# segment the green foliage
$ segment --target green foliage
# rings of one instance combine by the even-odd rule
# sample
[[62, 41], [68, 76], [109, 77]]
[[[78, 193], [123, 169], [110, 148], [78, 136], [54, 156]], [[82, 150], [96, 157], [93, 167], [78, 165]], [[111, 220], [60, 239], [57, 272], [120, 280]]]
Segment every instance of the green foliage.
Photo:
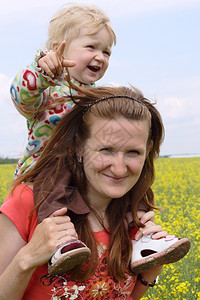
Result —
[[12, 158], [4, 158], [0, 157], [0, 164], [17, 164], [18, 159]]

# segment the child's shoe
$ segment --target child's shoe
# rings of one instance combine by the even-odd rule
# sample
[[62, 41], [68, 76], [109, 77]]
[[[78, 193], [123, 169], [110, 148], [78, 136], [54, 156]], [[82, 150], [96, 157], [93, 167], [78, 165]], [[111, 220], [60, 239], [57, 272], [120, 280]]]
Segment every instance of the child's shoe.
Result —
[[48, 273], [51, 275], [60, 275], [67, 272], [75, 267], [75, 266], [80, 264], [84, 262], [89, 259], [91, 252], [90, 250], [82, 241], [74, 239], [62, 244], [49, 261], [48, 266]]
[[190, 240], [187, 238], [180, 239], [175, 237], [174, 235], [169, 235], [165, 238], [158, 239], [156, 240], [152, 239], [152, 234], [144, 235], [140, 240], [136, 241], [132, 241], [133, 245], [133, 249], [132, 254], [130, 266], [131, 270], [135, 273], [141, 273], [160, 265], [162, 265], [176, 262], [185, 256], [188, 252], [190, 248]]

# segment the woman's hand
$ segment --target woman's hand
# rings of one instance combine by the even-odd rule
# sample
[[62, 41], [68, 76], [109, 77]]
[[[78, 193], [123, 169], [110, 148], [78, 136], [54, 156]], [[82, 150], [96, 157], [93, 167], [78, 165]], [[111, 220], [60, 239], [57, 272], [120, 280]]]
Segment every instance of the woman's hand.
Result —
[[154, 213], [153, 211], [149, 211], [149, 212], [141, 214], [140, 215], [140, 222], [146, 226], [143, 228], [139, 228], [139, 229], [135, 236], [135, 239], [138, 240], [144, 235], [149, 235], [147, 234], [155, 233], [152, 235], [152, 239], [157, 239], [166, 237], [168, 233], [162, 229], [163, 228], [159, 225], [156, 225], [154, 222], [155, 216], [154, 218]]
[[55, 252], [61, 243], [68, 241], [72, 239], [77, 239], [78, 237], [74, 226], [69, 217], [64, 215], [68, 209], [63, 208], [58, 210], [52, 214], [49, 218], [44, 219], [36, 228], [31, 239], [28, 244], [24, 247], [23, 251], [23, 255], [26, 255], [27, 262], [27, 268], [35, 268], [46, 263]]

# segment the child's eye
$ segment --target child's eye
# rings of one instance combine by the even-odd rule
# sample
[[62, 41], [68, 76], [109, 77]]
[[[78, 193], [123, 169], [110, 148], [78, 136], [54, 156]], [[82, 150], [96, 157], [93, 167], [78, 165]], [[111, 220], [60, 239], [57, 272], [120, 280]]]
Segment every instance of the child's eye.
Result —
[[103, 51], [104, 54], [108, 56], [112, 55], [111, 54], [110, 51], [109, 51], [105, 50], [107, 51]]
[[87, 48], [94, 49], [94, 46], [92, 45], [88, 45]]

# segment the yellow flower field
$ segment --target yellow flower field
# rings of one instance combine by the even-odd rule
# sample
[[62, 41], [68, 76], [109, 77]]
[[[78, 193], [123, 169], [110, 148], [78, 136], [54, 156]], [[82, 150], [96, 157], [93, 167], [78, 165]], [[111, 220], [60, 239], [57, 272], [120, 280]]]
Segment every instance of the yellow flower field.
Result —
[[151, 288], [143, 299], [159, 300], [163, 299], [174, 300], [191, 300], [200, 299], [200, 212], [200, 157], [196, 157], [192, 158], [161, 158], [156, 161], [156, 179], [153, 188], [155, 195], [157, 206], [165, 208], [162, 212], [156, 212], [156, 221], [170, 234], [174, 234], [178, 237], [188, 237], [191, 241], [191, 247], [189, 252], [183, 259], [176, 263], [164, 266], [162, 274], [159, 279], [159, 283], [153, 288]]
[[1, 205], [7, 194], [7, 192], [9, 188], [10, 184], [14, 178], [14, 175], [16, 166], [11, 164], [0, 164], [0, 205]]
[[[167, 230], [169, 234], [174, 234], [178, 237], [188, 237], [191, 241], [191, 248], [188, 254], [179, 262], [169, 265], [164, 265], [163, 272], [160, 276], [158, 284], [154, 288], [150, 288], [143, 300], [160, 300], [164, 299], [171, 300], [191, 300], [200, 299], [200, 237], [200, 157], [192, 158], [159, 158], [156, 163], [156, 179], [153, 188], [155, 195], [157, 206], [165, 208], [160, 212], [156, 212], [156, 219], [157, 223], [161, 224], [163, 228]], [[5, 199], [9, 185], [14, 175], [15, 166], [11, 165], [0, 165], [0, 204]]]

